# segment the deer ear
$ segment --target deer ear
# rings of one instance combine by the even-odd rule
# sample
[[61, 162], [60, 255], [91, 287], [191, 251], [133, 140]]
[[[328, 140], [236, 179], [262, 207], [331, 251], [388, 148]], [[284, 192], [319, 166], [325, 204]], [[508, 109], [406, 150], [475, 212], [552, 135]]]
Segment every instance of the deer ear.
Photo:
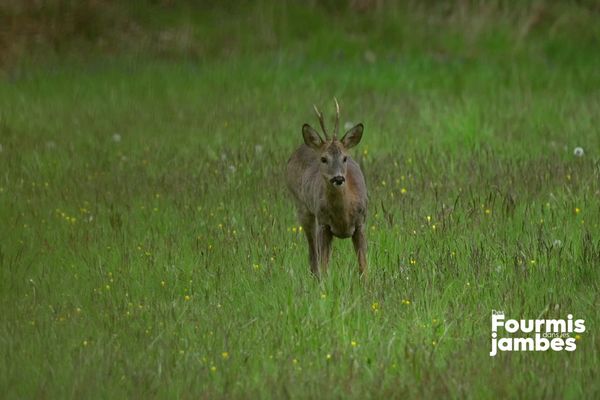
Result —
[[317, 131], [307, 124], [304, 124], [302, 128], [302, 132], [305, 144], [312, 148], [317, 149], [324, 143]]
[[344, 136], [341, 141], [345, 148], [350, 148], [356, 146], [361, 140], [364, 128], [363, 124], [361, 122], [346, 132]]

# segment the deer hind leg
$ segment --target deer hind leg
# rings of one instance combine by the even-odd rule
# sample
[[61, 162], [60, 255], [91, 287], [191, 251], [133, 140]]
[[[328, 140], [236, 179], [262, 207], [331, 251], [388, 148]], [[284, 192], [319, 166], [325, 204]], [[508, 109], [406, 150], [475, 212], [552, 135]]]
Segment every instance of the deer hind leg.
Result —
[[320, 256], [321, 272], [322, 274], [326, 274], [328, 266], [332, 250], [332, 242], [333, 236], [330, 227], [325, 225], [321, 225], [317, 228], [318, 230], [318, 240]]
[[307, 211], [299, 211], [298, 214], [299, 221], [305, 233], [307, 239], [308, 245], [309, 263], [311, 271], [314, 275], [318, 275], [318, 262], [319, 258], [317, 242], [316, 219], [314, 215]]
[[359, 271], [360, 275], [365, 274], [367, 269], [366, 255], [367, 245], [365, 236], [364, 231], [364, 226], [360, 225], [362, 226], [357, 227], [352, 237], [352, 240], [356, 254], [358, 259], [359, 267]]

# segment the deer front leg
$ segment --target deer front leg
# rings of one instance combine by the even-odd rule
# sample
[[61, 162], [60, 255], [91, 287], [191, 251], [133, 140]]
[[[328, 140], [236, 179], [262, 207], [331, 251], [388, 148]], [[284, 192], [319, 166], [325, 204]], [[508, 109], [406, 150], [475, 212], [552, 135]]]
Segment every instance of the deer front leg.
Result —
[[355, 231], [352, 237], [352, 241], [354, 246], [355, 251], [357, 255], [359, 266], [359, 271], [360, 275], [366, 274], [367, 266], [366, 257], [367, 245], [364, 231], [364, 227], [365, 226], [361, 225], [356, 227]]
[[330, 259], [332, 246], [332, 242], [333, 236], [330, 227], [325, 225], [320, 225], [318, 228], [318, 239], [320, 255], [321, 273], [324, 274], [327, 272], [328, 264]]
[[307, 212], [303, 213], [299, 213], [299, 220], [302, 227], [305, 232], [308, 244], [309, 263], [310, 267], [312, 273], [316, 276], [318, 275], [318, 253], [317, 240], [316, 221], [315, 216]]

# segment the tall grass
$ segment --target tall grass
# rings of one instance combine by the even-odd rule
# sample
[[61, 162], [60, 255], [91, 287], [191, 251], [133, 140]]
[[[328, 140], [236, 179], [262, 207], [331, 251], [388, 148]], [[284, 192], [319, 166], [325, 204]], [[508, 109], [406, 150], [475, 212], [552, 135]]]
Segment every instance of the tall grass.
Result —
[[[130, 12], [154, 33], [187, 19], [195, 38], [220, 38], [193, 57], [176, 53], [166, 57], [151, 52], [102, 54], [68, 51], [59, 60], [13, 65], [0, 85], [0, 287], [0, 387], [6, 397], [192, 397], [348, 397], [593, 398], [598, 396], [599, 343], [598, 328], [600, 187], [598, 113], [598, 57], [591, 15], [580, 5], [548, 5], [539, 21], [521, 33], [534, 5], [512, 10], [499, 1], [486, 17], [484, 3], [468, 3], [462, 8], [385, 5], [362, 14], [350, 9], [340, 11], [319, 3], [307, 8], [295, 3], [246, 5], [243, 13], [220, 6], [189, 14], [190, 4], [156, 15], [137, 8]], [[350, 242], [336, 240], [329, 274], [319, 283], [309, 273], [306, 246], [282, 179], [286, 158], [301, 142], [300, 126], [313, 120], [312, 103], [327, 111], [334, 94], [341, 100], [343, 122], [365, 122], [365, 136], [353, 156], [362, 164], [369, 189], [369, 279], [361, 282]], [[515, 318], [566, 318], [567, 313], [587, 321], [574, 352], [506, 353], [490, 358], [490, 313], [493, 308]], [[585, 149], [582, 158], [572, 154], [576, 145]]]

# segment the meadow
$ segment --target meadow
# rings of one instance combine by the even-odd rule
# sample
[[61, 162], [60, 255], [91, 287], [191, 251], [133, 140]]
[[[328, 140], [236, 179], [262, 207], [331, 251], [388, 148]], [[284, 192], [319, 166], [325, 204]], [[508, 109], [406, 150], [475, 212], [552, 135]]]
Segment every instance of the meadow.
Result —
[[[260, 2], [241, 12], [215, 8], [185, 14], [179, 9], [141, 16], [153, 30], [176, 26], [184, 19], [192, 35], [177, 50], [84, 52], [78, 42], [66, 52], [27, 58], [5, 70], [0, 82], [0, 388], [3, 398], [599, 398], [600, 337], [598, 333], [600, 298], [600, 53], [598, 13], [568, 2], [547, 8], [540, 22], [532, 21], [532, 7], [465, 10], [465, 14], [400, 7], [362, 14], [335, 12], [326, 7]], [[340, 100], [342, 123], [365, 123], [363, 141], [351, 152], [365, 173], [369, 190], [368, 243], [369, 277], [361, 280], [350, 240], [335, 240], [329, 272], [320, 282], [309, 274], [306, 242], [285, 186], [284, 171], [289, 154], [302, 143], [301, 124], [318, 125], [311, 106], [316, 103], [331, 122], [334, 95]], [[503, 310], [510, 318], [583, 318], [586, 325], [574, 352], [512, 352], [489, 357], [491, 310]]]

